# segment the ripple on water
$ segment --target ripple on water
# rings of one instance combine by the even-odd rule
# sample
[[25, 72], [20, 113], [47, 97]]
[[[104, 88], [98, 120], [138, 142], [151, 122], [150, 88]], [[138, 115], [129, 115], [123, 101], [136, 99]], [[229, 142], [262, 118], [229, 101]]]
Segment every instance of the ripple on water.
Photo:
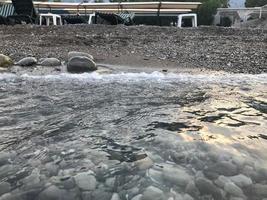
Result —
[[103, 75], [95, 73], [87, 74], [65, 74], [40, 76], [0, 74], [0, 199], [101, 199], [105, 200], [172, 199], [216, 199], [231, 200], [236, 199], [261, 200], [267, 197], [266, 112], [266, 81], [267, 75], [210, 75], [166, 74], [155, 72], [150, 74], [146, 73], [126, 73]]

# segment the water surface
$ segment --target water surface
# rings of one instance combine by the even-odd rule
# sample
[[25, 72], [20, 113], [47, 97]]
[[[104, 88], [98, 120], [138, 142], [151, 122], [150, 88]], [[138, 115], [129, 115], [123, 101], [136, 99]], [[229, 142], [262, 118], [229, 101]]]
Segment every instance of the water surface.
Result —
[[0, 199], [93, 199], [132, 200], [145, 199], [177, 200], [236, 199], [261, 200], [267, 197], [267, 126], [266, 122], [267, 112], [267, 75], [210, 75], [164, 74], [155, 71], [154, 73], [125, 73], [101, 75], [96, 73], [75, 75], [66, 74], [39, 76], [1, 74], [0, 80]]

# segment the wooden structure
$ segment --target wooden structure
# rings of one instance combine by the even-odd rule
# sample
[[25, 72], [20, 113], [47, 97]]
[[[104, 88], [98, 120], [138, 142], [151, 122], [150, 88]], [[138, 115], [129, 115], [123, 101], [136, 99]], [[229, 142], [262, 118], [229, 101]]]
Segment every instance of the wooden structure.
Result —
[[[100, 3], [75, 3], [53, 2], [37, 2], [34, 2], [34, 5], [37, 10], [41, 10], [47, 12], [53, 12], [53, 10], [67, 11], [70, 14], [90, 14], [96, 12], [118, 13], [125, 12], [132, 12], [136, 14], [145, 15], [171, 15], [191, 12], [194, 10], [196, 10], [201, 3], [199, 2], [122, 2]], [[0, 0], [0, 2], [7, 3], [11, 3], [11, 1], [5, 0]]]

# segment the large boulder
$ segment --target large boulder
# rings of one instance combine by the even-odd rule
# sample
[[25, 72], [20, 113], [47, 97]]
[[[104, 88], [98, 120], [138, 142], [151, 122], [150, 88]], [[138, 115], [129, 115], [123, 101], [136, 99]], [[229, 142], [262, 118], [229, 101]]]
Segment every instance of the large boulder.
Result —
[[79, 56], [84, 56], [92, 60], [94, 60], [93, 56], [87, 53], [83, 52], [72, 51], [68, 53], [68, 62], [71, 58]]
[[11, 58], [5, 55], [1, 54], [0, 55], [0, 68], [6, 68], [10, 67], [13, 63], [13, 62]]
[[77, 57], [72, 57], [69, 61], [67, 65], [67, 68], [68, 72], [74, 73], [78, 73], [89, 72], [97, 70], [97, 67], [95, 62], [89, 58], [84, 56], [75, 56]]
[[60, 60], [56, 58], [45, 58], [41, 60], [40, 65], [43, 66], [60, 66], [61, 64]]
[[37, 59], [34, 57], [26, 57], [20, 60], [20, 61], [16, 63], [16, 65], [23, 66], [33, 66], [37, 64]]

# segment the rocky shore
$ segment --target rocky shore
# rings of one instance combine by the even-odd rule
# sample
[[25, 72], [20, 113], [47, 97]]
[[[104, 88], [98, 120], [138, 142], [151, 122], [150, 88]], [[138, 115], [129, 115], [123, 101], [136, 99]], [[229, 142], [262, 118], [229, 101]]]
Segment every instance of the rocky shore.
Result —
[[[235, 73], [250, 73], [254, 74], [267, 72], [267, 29], [238, 29], [211, 27], [200, 27], [196, 29], [180, 29], [172, 27], [132, 26], [134, 27], [118, 26], [88, 25], [77, 25], [52, 27], [24, 25], [25, 26], [0, 26], [0, 53], [9, 56], [15, 63], [26, 57], [35, 57], [38, 61], [42, 58], [55, 58], [59, 60], [65, 65], [68, 59], [68, 53], [71, 51], [78, 51], [88, 53], [94, 56], [97, 65], [114, 65], [145, 69], [156, 67], [162, 70], [169, 69], [181, 70], [190, 69], [220, 71]], [[60, 71], [56, 67], [55, 71]]]

